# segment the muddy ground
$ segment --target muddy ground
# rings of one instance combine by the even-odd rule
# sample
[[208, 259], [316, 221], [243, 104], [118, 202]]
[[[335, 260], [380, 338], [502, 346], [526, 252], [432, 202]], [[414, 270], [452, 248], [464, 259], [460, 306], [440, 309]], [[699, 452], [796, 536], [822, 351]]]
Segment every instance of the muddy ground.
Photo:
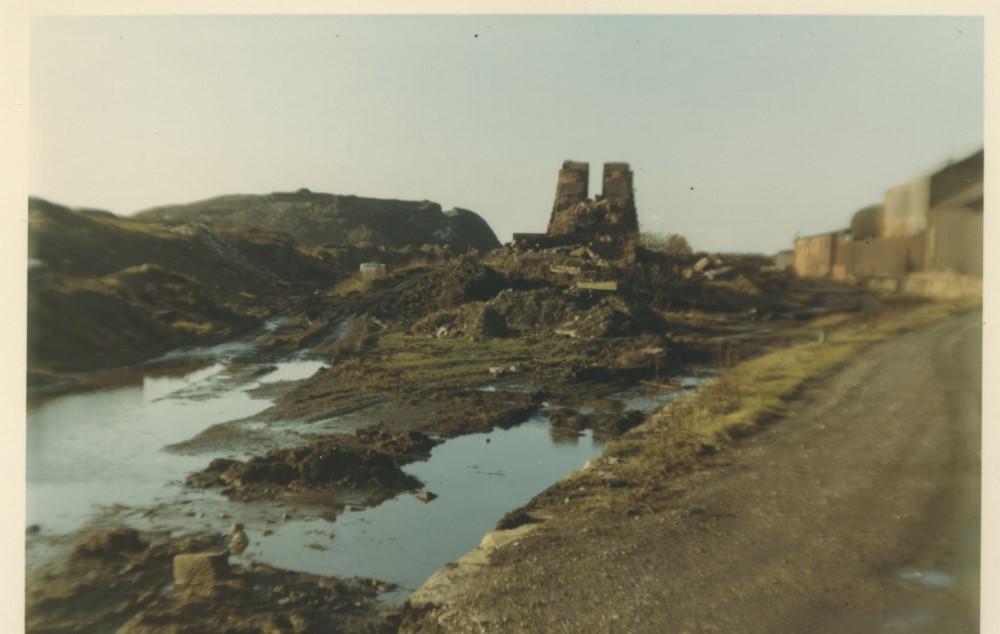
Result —
[[179, 584], [175, 581], [175, 559], [178, 555], [226, 552], [227, 544], [221, 535], [177, 538], [123, 528], [93, 533], [79, 540], [68, 557], [56, 565], [37, 571], [26, 587], [27, 632], [95, 632], [200, 634], [206, 632], [394, 632], [393, 621], [377, 601], [377, 593], [392, 589], [377, 581], [361, 579], [343, 580], [284, 571], [251, 562], [223, 566], [210, 582]]
[[707, 454], [693, 470], [662, 479], [639, 495], [617, 461], [606, 458], [578, 477], [564, 480], [503, 520], [495, 533], [457, 566], [447, 567], [410, 598], [401, 632], [922, 632], [949, 633], [978, 632], [981, 354], [981, 314], [976, 312], [872, 346], [833, 376], [814, 383], [794, 401], [789, 412], [727, 451]]
[[[233, 382], [251, 379], [273, 362], [297, 353], [324, 359], [329, 365], [304, 381], [260, 386], [257, 393], [275, 397], [275, 405], [252, 419], [221, 423], [167, 450], [206, 456], [204, 468], [188, 476], [189, 487], [219, 490], [236, 504], [263, 504], [277, 510], [305, 507], [332, 519], [346, 505], [373, 505], [402, 492], [419, 492], [421, 484], [399, 468], [426, 455], [442, 439], [517, 425], [537, 413], [544, 402], [562, 408], [553, 418], [553, 433], [571, 436], [589, 428], [602, 438], [613, 438], [643, 422], [641, 414], [625, 411], [595, 412], [584, 403], [644, 384], [671, 390], [670, 377], [726, 367], [770, 348], [815, 339], [824, 326], [845, 315], [878, 309], [879, 300], [857, 288], [794, 280], [759, 259], [737, 258], [728, 263], [702, 254], [671, 258], [646, 251], [641, 267], [620, 268], [580, 249], [537, 251], [502, 248], [482, 258], [466, 255], [437, 265], [409, 267], [358, 288], [338, 288], [296, 299], [275, 329], [253, 335], [254, 349], [235, 359], [227, 371]], [[31, 631], [89, 631], [188, 632], [210, 623], [212, 631], [371, 631], [395, 627], [369, 582], [318, 578], [237, 563], [208, 598], [185, 598], [171, 591], [170, 563], [176, 554], [218, 546], [218, 534], [190, 535], [184, 540], [142, 533], [129, 548], [97, 553], [78, 548], [58, 564], [30, 574], [27, 622]], [[572, 267], [612, 274], [623, 280], [617, 293], [575, 289]], [[209, 455], [238, 448], [250, 454], [246, 460], [212, 460]], [[353, 418], [355, 430], [328, 432], [329, 425]], [[511, 517], [507, 523], [514, 527], [529, 518]], [[81, 535], [81, 544], [102, 537]], [[302, 431], [288, 434], [290, 423]]]

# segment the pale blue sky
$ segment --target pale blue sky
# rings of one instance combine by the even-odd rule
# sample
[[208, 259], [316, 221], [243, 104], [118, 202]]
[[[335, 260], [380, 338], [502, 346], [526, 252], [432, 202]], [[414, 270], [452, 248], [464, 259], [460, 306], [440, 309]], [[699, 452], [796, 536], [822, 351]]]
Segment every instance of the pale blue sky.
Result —
[[231, 193], [258, 193], [307, 187], [315, 191], [435, 201], [481, 213], [504, 241], [515, 231], [544, 231], [560, 164], [566, 158], [591, 161], [593, 191], [604, 161], [629, 161], [634, 172], [642, 228], [684, 234], [697, 249], [771, 252], [790, 247], [794, 236], [845, 226], [852, 211], [880, 199], [886, 188], [982, 144], [982, 19], [945, 17], [404, 17], [314, 16], [305, 17], [99, 17], [34, 19], [31, 51], [31, 192], [64, 204], [107, 208], [118, 213]]

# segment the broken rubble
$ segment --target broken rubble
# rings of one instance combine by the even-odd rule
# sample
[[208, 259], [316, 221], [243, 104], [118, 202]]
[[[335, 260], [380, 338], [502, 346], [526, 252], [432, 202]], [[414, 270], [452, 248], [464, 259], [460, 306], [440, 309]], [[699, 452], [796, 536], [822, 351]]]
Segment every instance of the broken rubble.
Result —
[[438, 497], [438, 495], [430, 491], [426, 490], [422, 490], [413, 495], [417, 498], [417, 499], [426, 504]]
[[184, 591], [199, 593], [211, 592], [216, 583], [227, 578], [229, 574], [228, 552], [217, 552], [189, 553], [175, 555], [173, 561], [173, 576], [175, 586]]

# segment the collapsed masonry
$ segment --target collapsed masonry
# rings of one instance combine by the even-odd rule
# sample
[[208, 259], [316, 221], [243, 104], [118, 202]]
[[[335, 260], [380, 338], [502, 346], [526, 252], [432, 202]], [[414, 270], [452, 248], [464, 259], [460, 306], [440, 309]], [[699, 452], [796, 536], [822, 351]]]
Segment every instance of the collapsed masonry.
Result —
[[514, 234], [516, 245], [531, 248], [546, 248], [569, 245], [589, 245], [606, 258], [634, 261], [639, 229], [633, 189], [633, 174], [628, 163], [612, 162], [604, 163], [602, 192], [592, 199], [588, 198], [589, 178], [589, 163], [567, 160], [559, 172], [555, 199], [546, 234]]
[[632, 182], [632, 172], [627, 163], [605, 163], [604, 168], [602, 193], [594, 199], [587, 198], [589, 164], [567, 160], [560, 171], [555, 200], [547, 231], [548, 236], [577, 235], [609, 235], [624, 237], [639, 232]]

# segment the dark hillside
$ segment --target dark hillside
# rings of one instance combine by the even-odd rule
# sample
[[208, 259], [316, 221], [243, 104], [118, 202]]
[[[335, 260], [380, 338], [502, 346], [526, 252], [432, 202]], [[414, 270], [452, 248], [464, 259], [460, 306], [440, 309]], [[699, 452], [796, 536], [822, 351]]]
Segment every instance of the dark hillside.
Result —
[[325, 261], [302, 251], [289, 236], [255, 229], [218, 228], [210, 230], [194, 224], [176, 227], [118, 217], [107, 212], [74, 210], [39, 199], [29, 200], [29, 237], [28, 366], [39, 373], [118, 366], [151, 357], [175, 347], [217, 341], [251, 327], [283, 305], [282, 298], [336, 282], [336, 274]]
[[301, 191], [260, 195], [229, 195], [188, 204], [158, 207], [140, 212], [133, 217], [138, 220], [171, 224], [198, 223], [244, 228], [251, 227], [287, 233], [302, 245], [329, 244], [363, 246], [372, 244], [393, 247], [428, 244], [447, 245], [456, 253], [463, 253], [472, 248], [485, 251], [498, 247], [500, 243], [487, 223], [474, 212], [459, 209], [443, 212], [439, 204], [427, 201], [402, 201]]

